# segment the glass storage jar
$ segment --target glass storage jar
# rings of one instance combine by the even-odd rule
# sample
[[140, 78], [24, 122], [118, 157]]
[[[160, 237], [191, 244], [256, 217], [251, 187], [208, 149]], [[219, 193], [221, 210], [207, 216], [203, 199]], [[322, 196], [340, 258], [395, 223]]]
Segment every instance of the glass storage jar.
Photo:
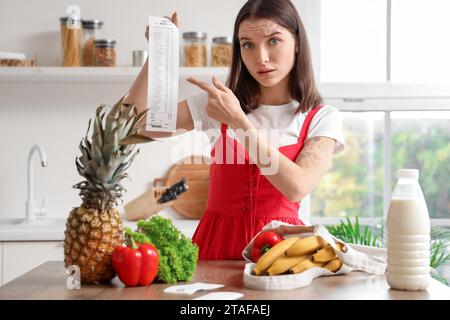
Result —
[[231, 65], [232, 53], [232, 36], [227, 36], [225, 37], [215, 37], [212, 39], [211, 52], [211, 63], [213, 67], [227, 67]]
[[101, 29], [103, 25], [102, 21], [95, 19], [91, 20], [82, 20], [83, 35], [82, 46], [82, 66], [95, 66], [95, 45], [94, 41], [100, 38]]
[[183, 33], [184, 61], [184, 66], [189, 67], [204, 67], [207, 65], [206, 48], [206, 44], [207, 34], [203, 32], [187, 32]]
[[95, 46], [95, 66], [103, 66], [112, 67], [116, 65], [116, 54], [115, 47], [116, 41], [109, 39], [98, 39], [94, 40]]
[[82, 37], [81, 18], [77, 16], [66, 16], [60, 18], [60, 25], [61, 41], [63, 57], [63, 61], [62, 65], [70, 67], [79, 66], [81, 65], [81, 43]]

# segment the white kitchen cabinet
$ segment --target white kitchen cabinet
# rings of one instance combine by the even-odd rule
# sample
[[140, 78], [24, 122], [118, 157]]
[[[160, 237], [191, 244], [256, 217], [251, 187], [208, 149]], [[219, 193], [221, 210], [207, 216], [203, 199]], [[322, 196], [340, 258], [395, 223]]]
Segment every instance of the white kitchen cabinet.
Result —
[[0, 270], [2, 275], [2, 285], [18, 277], [47, 261], [64, 261], [63, 241], [41, 241], [39, 242], [3, 242], [3, 266]]

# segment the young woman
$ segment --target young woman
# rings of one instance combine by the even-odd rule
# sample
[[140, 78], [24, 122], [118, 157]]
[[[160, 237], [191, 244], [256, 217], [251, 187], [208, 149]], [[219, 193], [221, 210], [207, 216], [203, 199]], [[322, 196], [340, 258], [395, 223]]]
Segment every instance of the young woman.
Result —
[[[207, 207], [193, 236], [193, 242], [199, 246], [199, 259], [242, 259], [242, 250], [262, 227], [274, 219], [296, 225], [304, 224], [298, 217], [300, 201], [315, 188], [330, 167], [332, 156], [344, 149], [341, 115], [337, 109], [322, 103], [322, 99], [315, 85], [307, 36], [297, 11], [291, 0], [249, 0], [241, 9], [237, 16], [234, 27], [232, 64], [227, 84], [223, 84], [214, 76], [210, 84], [191, 78], [186, 79], [201, 89], [201, 93], [190, 97], [178, 104], [177, 129], [192, 130], [195, 122], [201, 122], [201, 126], [212, 139], [212, 163], [210, 169], [210, 183]], [[136, 104], [139, 110], [147, 108], [147, 66], [145, 65], [129, 92], [126, 102]], [[276, 146], [261, 134], [263, 130], [275, 130], [280, 135]], [[155, 138], [178, 134], [178, 130], [174, 133], [144, 132], [147, 136]], [[178, 20], [175, 13], [171, 20], [178, 26]], [[211, 133], [219, 130], [218, 137]]]

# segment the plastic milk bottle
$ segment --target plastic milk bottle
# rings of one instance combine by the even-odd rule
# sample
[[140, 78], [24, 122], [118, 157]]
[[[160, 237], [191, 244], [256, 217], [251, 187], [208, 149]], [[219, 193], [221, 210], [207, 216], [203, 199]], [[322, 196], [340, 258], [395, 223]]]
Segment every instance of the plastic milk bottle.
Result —
[[392, 196], [387, 215], [387, 253], [388, 257], [387, 266], [387, 281], [392, 289], [407, 290], [425, 290], [428, 286], [431, 280], [430, 273], [430, 221], [426, 203], [420, 186], [418, 182], [419, 170], [413, 169], [400, 169], [398, 172], [398, 180]]

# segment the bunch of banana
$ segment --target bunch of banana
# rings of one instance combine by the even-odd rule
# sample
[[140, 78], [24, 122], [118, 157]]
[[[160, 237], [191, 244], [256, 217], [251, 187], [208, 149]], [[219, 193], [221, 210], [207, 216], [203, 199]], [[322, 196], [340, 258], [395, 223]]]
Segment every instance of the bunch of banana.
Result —
[[275, 260], [284, 255], [287, 250], [295, 243], [301, 238], [298, 237], [292, 237], [284, 239], [271, 248], [259, 258], [253, 271], [257, 275], [261, 275], [273, 264]]
[[[322, 267], [333, 272], [338, 271], [342, 266], [342, 261], [337, 257], [333, 248], [324, 239], [319, 236], [310, 236], [305, 238], [295, 237], [288, 238], [280, 242], [265, 253], [257, 262], [253, 270], [254, 274], [259, 275], [266, 273], [270, 276], [284, 274], [288, 272], [292, 274], [299, 273], [314, 267]], [[345, 245], [337, 241], [337, 249], [342, 252], [346, 251]]]

